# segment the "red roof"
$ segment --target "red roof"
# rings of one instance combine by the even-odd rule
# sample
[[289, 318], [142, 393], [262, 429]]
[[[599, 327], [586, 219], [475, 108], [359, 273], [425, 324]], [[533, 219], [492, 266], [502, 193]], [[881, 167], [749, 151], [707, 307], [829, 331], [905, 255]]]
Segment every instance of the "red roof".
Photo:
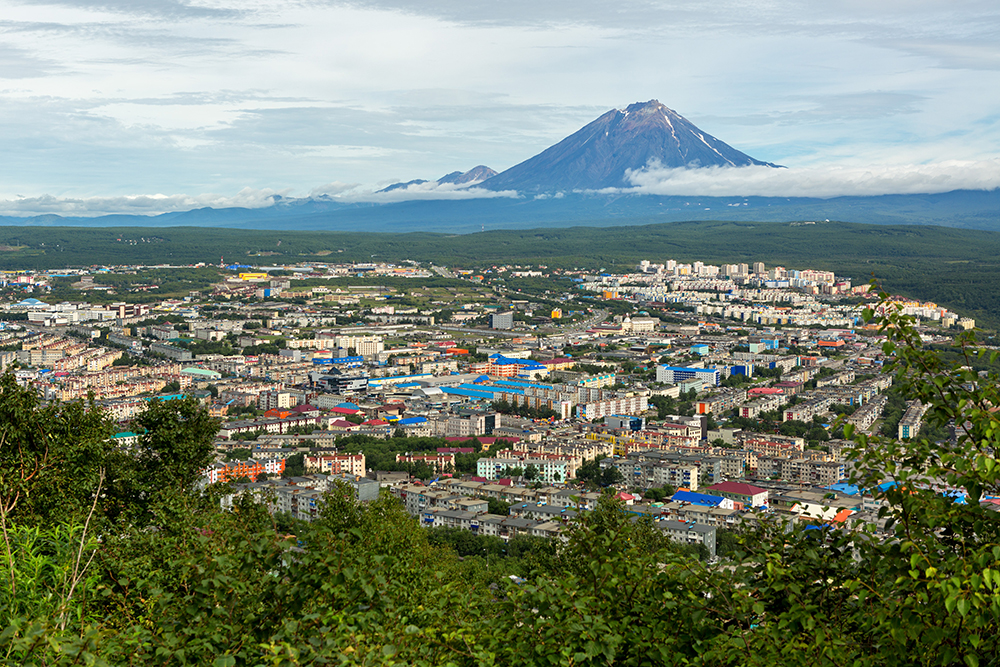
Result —
[[836, 523], [840, 523], [845, 521], [848, 517], [854, 513], [854, 511], [849, 509], [844, 509], [840, 511], [833, 517], [832, 522]]
[[726, 481], [708, 487], [709, 490], [718, 491], [746, 496], [752, 496], [767, 492], [767, 490], [745, 483]]
[[783, 389], [776, 387], [756, 387], [748, 390], [749, 395], [774, 395], [783, 393]]
[[330, 411], [337, 414], [341, 414], [352, 415], [356, 414], [360, 412], [360, 410], [356, 409], [343, 408], [339, 407], [333, 407]]

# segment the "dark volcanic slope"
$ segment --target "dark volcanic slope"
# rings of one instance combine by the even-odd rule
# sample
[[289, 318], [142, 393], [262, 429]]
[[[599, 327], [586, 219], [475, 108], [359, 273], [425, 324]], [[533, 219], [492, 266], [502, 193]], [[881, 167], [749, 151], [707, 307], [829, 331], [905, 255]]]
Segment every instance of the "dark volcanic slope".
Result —
[[640, 169], [653, 160], [667, 167], [745, 166], [754, 165], [776, 166], [750, 157], [706, 133], [672, 110], [655, 100], [633, 104], [623, 110], [611, 110], [562, 141], [539, 154], [485, 181], [481, 186], [493, 190], [512, 190], [535, 192], [629, 186], [624, 177], [627, 169]]

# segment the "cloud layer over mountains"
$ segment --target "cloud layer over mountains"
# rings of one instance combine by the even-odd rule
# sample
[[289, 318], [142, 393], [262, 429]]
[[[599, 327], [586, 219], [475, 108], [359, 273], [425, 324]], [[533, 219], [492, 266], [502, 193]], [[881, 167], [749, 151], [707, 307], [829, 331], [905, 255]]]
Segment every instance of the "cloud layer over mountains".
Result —
[[[977, 161], [955, 161], [916, 165], [886, 165], [874, 167], [848, 167], [838, 166], [778, 169], [756, 166], [689, 169], [667, 169], [654, 164], [627, 174], [633, 187], [591, 191], [597, 193], [722, 197], [743, 196], [828, 198], [840, 196], [863, 196], [889, 194], [930, 194], [961, 190], [991, 190], [1000, 188], [1000, 159]], [[279, 190], [245, 188], [233, 195], [206, 194], [146, 195], [107, 197], [58, 197], [49, 195], [0, 200], [0, 215], [20, 216], [46, 214], [70, 216], [94, 216], [113, 213], [147, 215], [205, 207], [218, 208], [238, 207], [262, 208], [274, 205], [277, 200], [295, 200], [297, 194], [289, 189]], [[545, 199], [553, 195], [522, 194], [511, 190], [499, 191], [431, 181], [386, 192], [378, 192], [352, 184], [334, 183], [316, 187], [300, 197], [325, 197], [346, 203], [389, 203], [418, 200], [446, 200], [512, 198]]]
[[776, 169], [758, 166], [734, 168], [714, 167], [695, 169], [664, 168], [654, 164], [628, 174], [627, 179], [635, 187], [625, 191], [654, 195], [806, 197], [821, 198], [891, 194], [931, 194], [959, 190], [990, 190], [1000, 187], [1000, 159], [976, 161], [950, 161], [930, 164], [890, 165], [859, 167], [833, 165], [804, 168]]

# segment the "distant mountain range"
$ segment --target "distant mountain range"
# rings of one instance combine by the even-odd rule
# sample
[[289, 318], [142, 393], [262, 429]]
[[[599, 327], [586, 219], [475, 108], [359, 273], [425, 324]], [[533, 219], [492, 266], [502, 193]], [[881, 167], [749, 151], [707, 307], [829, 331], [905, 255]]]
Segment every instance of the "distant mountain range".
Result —
[[[603, 226], [703, 220], [766, 221], [782, 222], [828, 220], [883, 224], [926, 224], [1000, 231], [1000, 191], [959, 191], [929, 195], [846, 196], [833, 198], [660, 196], [631, 192], [627, 173], [655, 165], [669, 168], [732, 167], [753, 166], [780, 167], [751, 157], [704, 132], [656, 99], [609, 112], [537, 155], [500, 173], [483, 165], [447, 174], [435, 181], [416, 180], [390, 185], [368, 201], [351, 201], [326, 195], [303, 198], [272, 197], [270, 206], [258, 208], [204, 208], [153, 216], [117, 215], [84, 218], [49, 215], [30, 217], [0, 217], [0, 224], [22, 226], [157, 227], [178, 226], [289, 230], [327, 230], [387, 232], [432, 231], [461, 233], [485, 229], [522, 229], [538, 227]], [[471, 197], [460, 199], [407, 199], [406, 189], [420, 194], [468, 190]], [[490, 197], [475, 198], [477, 191]]]
[[420, 185], [431, 183], [439, 185], [443, 184], [466, 185], [471, 186], [479, 183], [497, 175], [496, 171], [484, 165], [479, 165], [465, 172], [456, 171], [448, 174], [433, 182], [422, 179], [416, 179], [403, 183], [396, 183], [386, 187], [378, 191], [380, 193], [385, 193], [397, 190], [404, 190], [411, 186]]
[[267, 208], [204, 208], [155, 216], [111, 215], [89, 218], [48, 215], [25, 218], [0, 216], [0, 225], [26, 226], [147, 227], [197, 226], [204, 227], [285, 230], [323, 230], [389, 232], [432, 231], [459, 233], [496, 229], [524, 229], [541, 227], [612, 226], [705, 220], [764, 221], [783, 222], [832, 220], [867, 223], [907, 225], [938, 225], [974, 229], [1000, 231], [1000, 190], [988, 191], [959, 191], [927, 195], [898, 195], [837, 197], [829, 199], [760, 197], [690, 197], [623, 194], [574, 193], [563, 197], [409, 201], [381, 204], [340, 202], [332, 198], [280, 199]]

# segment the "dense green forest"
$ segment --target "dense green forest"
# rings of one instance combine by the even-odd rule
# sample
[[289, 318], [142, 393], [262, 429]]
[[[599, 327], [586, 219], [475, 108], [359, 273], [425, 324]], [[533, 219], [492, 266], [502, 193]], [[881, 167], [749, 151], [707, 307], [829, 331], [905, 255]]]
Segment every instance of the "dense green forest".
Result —
[[[270, 514], [249, 496], [236, 497], [232, 511], [220, 511], [219, 501], [231, 488], [193, 484], [212, 457], [216, 425], [193, 400], [156, 402], [132, 424], [141, 441], [128, 452], [109, 445], [110, 426], [99, 411], [79, 403], [43, 405], [9, 375], [0, 379], [0, 650], [4, 664], [31, 665], [557, 665], [737, 665], [770, 666], [993, 665], [1000, 653], [1000, 517], [983, 499], [1000, 495], [998, 381], [923, 348], [907, 319], [894, 315], [881, 323], [901, 391], [930, 405], [925, 421], [933, 427], [958, 424], [958, 444], [856, 437], [857, 484], [880, 494], [889, 538], [873, 534], [868, 526], [787, 525], [766, 517], [721, 538], [723, 561], [712, 563], [669, 541], [648, 519], [636, 519], [608, 493], [594, 511], [567, 525], [565, 543], [524, 537], [505, 541], [421, 528], [390, 495], [362, 506], [343, 487], [328, 494], [319, 519], [308, 525]], [[969, 492], [961, 504], [925, 481]], [[970, 333], [955, 344], [975, 347]]]

